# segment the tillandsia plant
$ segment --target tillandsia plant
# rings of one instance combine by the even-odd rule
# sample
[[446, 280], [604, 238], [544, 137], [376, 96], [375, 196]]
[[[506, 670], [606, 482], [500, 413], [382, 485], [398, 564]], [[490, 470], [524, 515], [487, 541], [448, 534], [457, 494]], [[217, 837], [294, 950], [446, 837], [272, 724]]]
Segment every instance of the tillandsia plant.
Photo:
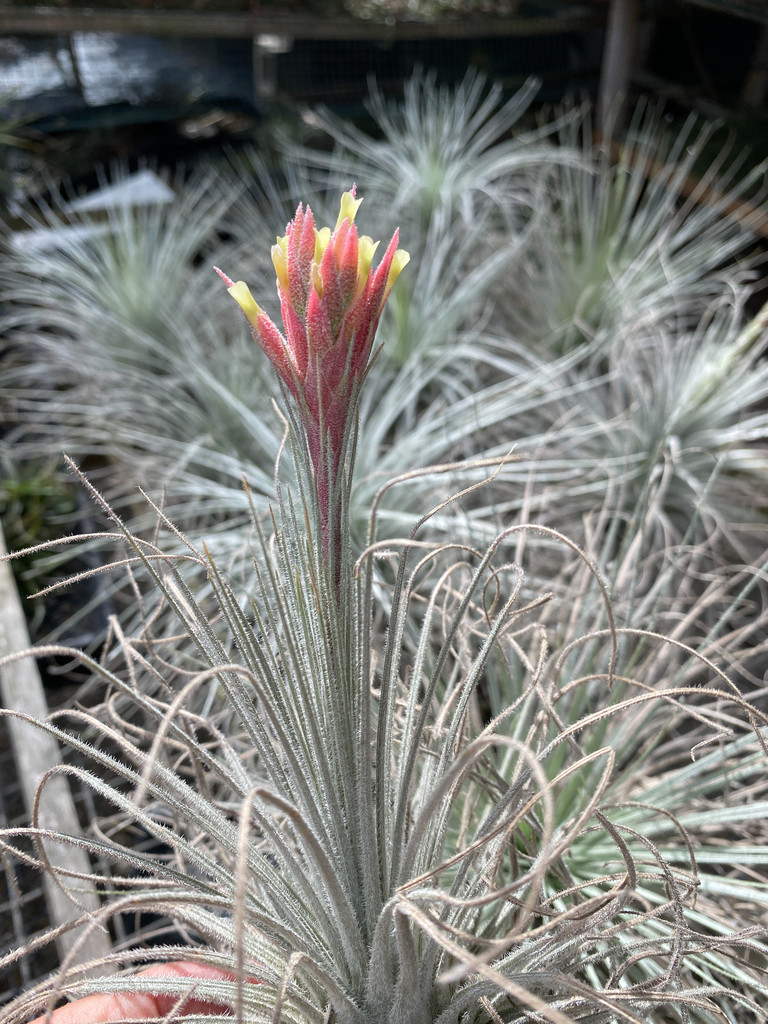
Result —
[[[762, 778], [768, 720], [715, 665], [716, 649], [698, 655], [682, 622], [670, 645], [650, 630], [617, 628], [601, 577], [585, 554], [554, 530], [512, 522], [484, 549], [422, 539], [423, 514], [406, 538], [377, 539], [378, 498], [372, 503], [368, 546], [355, 554], [344, 531], [355, 450], [355, 403], [375, 350], [373, 333], [385, 296], [406, 260], [395, 239], [374, 271], [372, 245], [352, 232], [358, 200], [347, 192], [335, 231], [317, 231], [302, 207], [274, 253], [287, 336], [281, 335], [241, 284], [228, 284], [284, 383], [297, 484], [279, 486], [271, 516], [254, 515], [256, 600], [245, 606], [208, 552], [188, 545], [187, 561], [208, 578], [227, 631], [214, 626], [196, 601], [194, 577], [155, 544], [132, 534], [91, 486], [129, 548], [128, 568], [145, 570], [198, 650], [196, 665], [178, 636], [156, 637], [151, 616], [135, 638], [115, 627], [122, 663], [80, 658], [111, 689], [101, 711], [74, 710], [39, 725], [91, 763], [64, 769], [116, 810], [81, 841], [52, 833], [41, 824], [0, 832], [0, 849], [51, 870], [46, 845], [73, 841], [122, 865], [122, 875], [102, 879], [104, 911], [85, 915], [80, 927], [97, 929], [122, 912], [162, 914], [169, 924], [164, 946], [117, 948], [104, 964], [189, 960], [227, 972], [194, 981], [194, 996], [255, 1024], [524, 1024], [652, 1024], [756, 1021], [766, 1001], [764, 930], [768, 803]], [[2, 1024], [22, 1024], [63, 995], [133, 991], [179, 998], [177, 1014], [191, 990], [189, 977], [99, 972], [73, 959], [0, 1012]], [[738, 655], [735, 621], [764, 585], [765, 566], [724, 589], [715, 580], [709, 601], [726, 606], [727, 629], [704, 638], [730, 660]], [[565, 555], [558, 594], [532, 593], [525, 569], [537, 534]], [[87, 880], [58, 870], [58, 880], [74, 897]], [[728, 837], [736, 878], [718, 877]], [[683, 817], [688, 784], [702, 803]], [[689, 752], [709, 752], [698, 772], [689, 768]], [[133, 844], [136, 834], [155, 840], [159, 850]], [[745, 791], [728, 786], [734, 771]]]

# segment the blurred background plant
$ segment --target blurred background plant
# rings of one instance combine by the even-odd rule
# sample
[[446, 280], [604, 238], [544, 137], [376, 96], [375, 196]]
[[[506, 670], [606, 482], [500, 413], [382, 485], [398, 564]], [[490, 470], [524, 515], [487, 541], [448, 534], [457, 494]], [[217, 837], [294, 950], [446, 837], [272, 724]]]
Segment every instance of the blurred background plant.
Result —
[[[334, 149], [328, 154], [319, 148], [294, 147], [290, 150], [305, 167], [325, 170], [332, 178], [352, 174], [368, 194], [388, 196], [396, 216], [402, 214], [427, 228], [433, 221], [462, 222], [465, 229], [471, 228], [475, 213], [490, 204], [494, 217], [502, 219], [496, 230], [509, 226], [506, 219], [523, 213], [514, 189], [530, 187], [532, 173], [539, 172], [554, 153], [545, 140], [556, 131], [556, 123], [522, 131], [520, 123], [529, 112], [541, 84], [531, 77], [512, 97], [504, 101], [502, 88], [472, 68], [454, 89], [439, 83], [437, 75], [417, 68], [406, 82], [402, 101], [388, 101], [373, 80], [367, 105], [374, 131], [364, 131], [325, 108], [313, 110], [309, 123], [325, 132]], [[558, 153], [558, 159], [570, 159], [570, 154]]]
[[510, 331], [531, 345], [558, 352], [602, 338], [605, 348], [640, 342], [646, 333], [671, 323], [675, 330], [696, 325], [708, 305], [736, 284], [754, 280], [754, 265], [762, 253], [750, 231], [759, 218], [765, 165], [745, 166], [744, 152], [733, 151], [726, 145], [701, 163], [715, 127], [692, 116], [673, 129], [657, 108], [641, 101], [620, 143], [607, 138], [595, 142], [590, 110], [564, 120], [559, 132], [560, 144], [583, 159], [556, 163], [541, 181], [535, 205], [539, 218], [519, 274], [519, 287], [508, 293], [505, 311]]
[[[0, 116], [0, 195], [4, 200], [12, 190], [13, 182], [13, 170], [14, 158], [20, 149], [30, 151], [35, 149], [34, 139], [24, 132], [24, 118], [8, 116]], [[0, 96], [0, 107], [5, 107], [8, 97]]]
[[[12, 550], [32, 547], [42, 541], [58, 538], [67, 528], [78, 505], [77, 487], [58, 459], [42, 459], [12, 463], [6, 455], [0, 464], [2, 468], [0, 479], [0, 514], [7, 547]], [[39, 571], [35, 571], [35, 558], [28, 557], [17, 562], [17, 574], [22, 584], [24, 596], [29, 600], [30, 633], [34, 638], [39, 637], [45, 614], [45, 602], [39, 598], [35, 599], [35, 593], [39, 588]]]

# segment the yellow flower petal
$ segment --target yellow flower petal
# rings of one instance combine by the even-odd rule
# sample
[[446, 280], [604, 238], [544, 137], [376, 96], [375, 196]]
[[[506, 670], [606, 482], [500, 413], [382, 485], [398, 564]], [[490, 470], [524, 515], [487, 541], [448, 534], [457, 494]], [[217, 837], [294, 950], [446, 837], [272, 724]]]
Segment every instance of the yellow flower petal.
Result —
[[364, 236], [359, 237], [358, 246], [358, 290], [362, 290], [368, 278], [372, 261], [379, 242], [375, 242], [368, 236]]
[[238, 281], [231, 286], [228, 290], [229, 294], [237, 301], [249, 322], [255, 326], [258, 318], [263, 312], [254, 299], [247, 285], [242, 281]]
[[326, 249], [331, 235], [331, 229], [327, 226], [319, 230], [315, 229], [315, 262], [319, 264]]
[[335, 228], [336, 230], [344, 220], [348, 218], [353, 223], [357, 210], [362, 202], [362, 198], [357, 200], [351, 190], [342, 194], [340, 206], [340, 211]]
[[287, 238], [277, 239], [277, 244], [272, 247], [271, 252], [272, 261], [276, 272], [278, 283], [282, 289], [288, 291], [288, 274], [286, 254]]
[[395, 252], [389, 272], [387, 280], [387, 289], [391, 288], [402, 270], [406, 266], [410, 260], [410, 254], [404, 250], [399, 249]]
[[311, 268], [311, 279], [313, 287], [320, 298], [322, 298], [323, 292], [323, 282], [318, 264], [314, 261]]

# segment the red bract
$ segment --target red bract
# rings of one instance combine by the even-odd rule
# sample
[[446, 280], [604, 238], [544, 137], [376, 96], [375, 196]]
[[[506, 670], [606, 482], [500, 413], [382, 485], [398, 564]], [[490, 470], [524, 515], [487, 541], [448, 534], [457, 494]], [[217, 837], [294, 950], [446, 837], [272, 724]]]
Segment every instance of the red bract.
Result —
[[367, 236], [359, 236], [354, 221], [360, 202], [353, 188], [342, 195], [338, 220], [333, 231], [327, 227], [317, 230], [311, 209], [300, 204], [294, 217], [272, 250], [284, 329], [284, 335], [256, 303], [244, 281], [235, 283], [218, 271], [247, 318], [255, 338], [272, 363], [285, 386], [298, 403], [316, 479], [326, 542], [336, 480], [343, 456], [351, 416], [371, 354], [375, 333], [385, 304], [395, 280], [408, 261], [408, 253], [397, 248], [397, 230], [376, 270], [372, 271], [372, 260], [378, 244]]

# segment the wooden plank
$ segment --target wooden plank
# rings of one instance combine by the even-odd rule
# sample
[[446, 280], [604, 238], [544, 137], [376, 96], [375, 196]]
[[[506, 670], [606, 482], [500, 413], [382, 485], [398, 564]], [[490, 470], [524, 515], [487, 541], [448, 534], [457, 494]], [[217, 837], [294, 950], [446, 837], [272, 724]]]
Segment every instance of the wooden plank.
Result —
[[296, 39], [323, 40], [404, 40], [546, 35], [583, 30], [604, 23], [605, 17], [602, 7], [546, 17], [504, 17], [442, 18], [429, 22], [399, 20], [389, 23], [354, 18], [294, 16], [242, 13], [195, 13], [157, 10], [111, 10], [107, 8], [60, 8], [38, 7], [27, 10], [0, 6], [0, 33], [4, 35], [40, 35], [77, 32], [111, 32], [130, 35], [219, 38], [254, 38], [259, 35], [278, 35]]
[[[39, 783], [48, 771], [61, 763], [59, 748], [55, 739], [27, 722], [7, 716], [20, 786], [30, 819]], [[46, 718], [49, 712], [36, 660], [31, 656], [0, 667], [0, 700], [5, 708], [27, 714], [41, 720]], [[26, 650], [31, 646], [25, 619], [9, 563], [0, 560], [0, 657]], [[71, 790], [65, 777], [59, 774], [47, 781], [42, 795], [39, 813], [39, 826], [78, 837], [81, 833]], [[80, 906], [76, 905], [48, 873], [44, 873], [43, 878], [51, 925], [55, 927], [77, 919], [84, 911], [95, 912], [100, 908], [99, 895], [80, 879], [62, 879], [62, 885], [72, 887]], [[76, 960], [82, 962], [98, 958], [109, 951], [110, 941], [107, 933], [99, 929], [83, 937], [82, 927], [66, 931], [56, 943], [62, 961], [77, 943]], [[46, 841], [46, 852], [54, 867], [87, 875], [92, 871], [85, 850], [70, 845]], [[0, 559], [5, 553], [5, 543], [0, 526]]]

